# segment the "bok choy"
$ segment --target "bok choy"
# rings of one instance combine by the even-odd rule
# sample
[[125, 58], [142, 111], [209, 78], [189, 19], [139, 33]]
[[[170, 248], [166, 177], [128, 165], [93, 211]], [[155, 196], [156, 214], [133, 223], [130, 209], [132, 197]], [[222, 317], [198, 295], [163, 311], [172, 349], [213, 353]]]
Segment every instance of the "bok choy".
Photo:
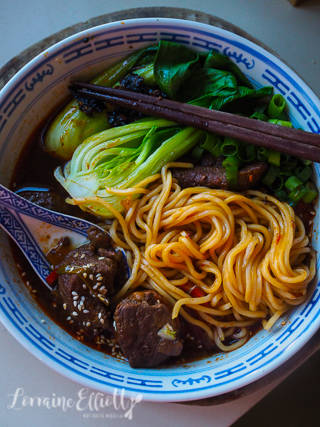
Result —
[[[60, 166], [55, 172], [55, 177], [83, 210], [88, 210], [97, 215], [104, 218], [113, 218], [112, 213], [101, 204], [89, 202], [85, 199], [96, 196], [109, 203], [119, 212], [123, 212], [125, 206], [141, 194], [137, 193], [130, 195], [115, 194], [108, 192], [108, 187], [114, 190], [123, 190], [133, 187], [146, 178], [160, 171], [163, 165], [170, 161], [174, 161], [191, 149], [196, 143], [202, 141], [206, 136], [206, 132], [189, 127], [181, 128], [172, 122], [160, 119], [142, 119], [131, 124], [103, 131], [85, 140], [76, 150], [72, 157], [63, 170]], [[80, 204], [76, 199], [81, 199]]]
[[[105, 111], [96, 113], [91, 117], [81, 110], [76, 100], [72, 100], [56, 115], [46, 131], [44, 138], [44, 144], [47, 151], [56, 157], [66, 160], [71, 159], [73, 153], [77, 147], [83, 141], [92, 135], [110, 127], [106, 115]], [[150, 57], [149, 61], [153, 60], [156, 48], [151, 47], [138, 51], [104, 71], [92, 80], [91, 83], [109, 87], [114, 85], [131, 70], [138, 60], [144, 57]]]

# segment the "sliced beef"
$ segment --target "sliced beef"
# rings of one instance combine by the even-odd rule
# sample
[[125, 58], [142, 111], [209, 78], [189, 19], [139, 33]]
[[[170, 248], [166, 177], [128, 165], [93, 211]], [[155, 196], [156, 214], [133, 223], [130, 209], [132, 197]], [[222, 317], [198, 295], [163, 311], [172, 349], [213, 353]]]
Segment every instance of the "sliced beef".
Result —
[[110, 236], [107, 233], [96, 227], [90, 227], [87, 232], [90, 243], [94, 246], [100, 248], [110, 248], [112, 247], [111, 240]]
[[185, 169], [181, 168], [171, 169], [172, 174], [173, 178], [177, 179], [178, 183], [183, 188], [202, 186], [210, 188], [228, 189], [229, 186], [226, 174], [225, 169], [221, 167], [207, 167], [197, 166], [190, 169]]
[[238, 174], [238, 191], [244, 191], [248, 189], [256, 187], [259, 183], [263, 176], [266, 172], [268, 168], [268, 162], [258, 162], [253, 164], [248, 165], [241, 169]]
[[146, 368], [156, 366], [163, 362], [172, 356], [178, 356], [182, 350], [182, 343], [180, 339], [180, 321], [177, 319], [172, 319], [172, 308], [157, 292], [149, 291], [136, 291], [119, 303], [115, 311], [114, 317], [117, 340], [124, 355], [128, 360], [131, 367], [137, 368], [142, 367]]
[[[68, 252], [61, 263], [55, 268], [58, 273], [58, 283], [56, 291], [62, 303], [67, 315], [86, 332], [86, 336], [91, 335], [92, 336], [106, 329], [112, 332], [112, 318], [109, 307], [109, 299], [115, 292], [115, 288], [122, 286], [126, 278], [124, 274], [125, 268], [125, 264], [121, 253], [115, 251], [111, 245], [111, 239], [107, 234], [93, 226], [88, 231], [90, 242], [75, 249]], [[61, 249], [64, 250], [63, 242], [61, 242]]]
[[[171, 169], [172, 174], [182, 188], [201, 186], [207, 187], [213, 189], [230, 189], [226, 173], [225, 168], [219, 165], [212, 166], [196, 166], [190, 169], [176, 168]], [[240, 191], [244, 191], [257, 185], [266, 171], [268, 166], [266, 162], [258, 162], [241, 168], [238, 173], [238, 184], [236, 188], [232, 188], [232, 190]]]

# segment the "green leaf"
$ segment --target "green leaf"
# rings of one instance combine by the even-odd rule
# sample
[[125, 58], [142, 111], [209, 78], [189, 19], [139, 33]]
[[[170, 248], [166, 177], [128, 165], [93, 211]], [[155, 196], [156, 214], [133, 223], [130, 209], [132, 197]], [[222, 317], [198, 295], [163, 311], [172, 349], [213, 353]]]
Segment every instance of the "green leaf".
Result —
[[[56, 169], [55, 176], [72, 198], [76, 199], [97, 196], [110, 203], [121, 213], [124, 209], [121, 203], [127, 196], [117, 195], [106, 192], [106, 186], [122, 190], [134, 186], [146, 178], [160, 171], [163, 166], [170, 161], [174, 161], [191, 149], [206, 136], [206, 132], [189, 127], [182, 129], [173, 122], [160, 119], [144, 119], [128, 125], [106, 130], [89, 138], [78, 147], [64, 170], [60, 168]], [[109, 218], [113, 217], [112, 213], [100, 204], [88, 203], [84, 200], [80, 205], [82, 209], [91, 211], [100, 217]], [[140, 194], [133, 194], [131, 199], [138, 198]]]
[[159, 46], [154, 65], [154, 76], [161, 90], [163, 90], [170, 98], [175, 99], [180, 89], [191, 76], [194, 71], [200, 68], [200, 59], [199, 54], [182, 45], [175, 43], [163, 41], [160, 41]]

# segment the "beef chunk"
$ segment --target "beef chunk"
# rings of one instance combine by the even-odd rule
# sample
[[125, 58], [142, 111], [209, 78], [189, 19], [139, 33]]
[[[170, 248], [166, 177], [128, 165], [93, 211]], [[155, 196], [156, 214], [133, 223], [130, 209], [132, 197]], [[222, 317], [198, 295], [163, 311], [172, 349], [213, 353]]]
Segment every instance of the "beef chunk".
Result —
[[33, 190], [25, 190], [23, 189], [17, 192], [18, 195], [28, 200], [29, 201], [47, 209], [69, 215], [74, 216], [85, 218], [91, 221], [94, 217], [86, 213], [79, 209], [79, 207], [71, 205], [65, 202], [65, 197], [50, 189], [46, 190], [37, 190], [36, 188]]
[[267, 170], [268, 166], [268, 162], [259, 162], [252, 164], [248, 165], [241, 169], [238, 174], [238, 191], [243, 191], [257, 186]]
[[117, 339], [124, 356], [128, 359], [130, 366], [136, 368], [143, 367], [147, 368], [156, 366], [168, 359], [171, 356], [178, 356], [182, 350], [182, 343], [180, 339], [180, 321], [177, 319], [172, 319], [172, 309], [168, 303], [157, 293], [153, 291], [136, 291], [119, 303], [114, 314], [116, 334]]
[[99, 248], [109, 248], [112, 246], [111, 243], [111, 239], [109, 235], [98, 228], [93, 226], [87, 230], [88, 237], [92, 245]]
[[19, 195], [29, 201], [47, 209], [63, 213], [66, 213], [66, 209], [67, 209], [65, 201], [63, 197], [51, 190], [46, 191], [46, 190], [41, 191], [33, 190], [28, 190], [24, 191], [19, 191]]
[[59, 274], [57, 291], [64, 305], [65, 309], [75, 322], [78, 322], [87, 333], [99, 329], [112, 329], [112, 325], [111, 318], [108, 306], [109, 298], [114, 294], [117, 274], [121, 255], [111, 249], [97, 248], [89, 243], [69, 252], [57, 269], [63, 274]]
[[[175, 168], [171, 169], [173, 177], [180, 183], [178, 184], [183, 188], [201, 186], [218, 189], [229, 189], [229, 184], [226, 173], [225, 168], [217, 164], [213, 166], [197, 166], [191, 169]], [[263, 162], [258, 162], [241, 168], [238, 173], [238, 184], [236, 188], [232, 188], [232, 190], [240, 191], [244, 191], [257, 185], [267, 169], [267, 163]]]

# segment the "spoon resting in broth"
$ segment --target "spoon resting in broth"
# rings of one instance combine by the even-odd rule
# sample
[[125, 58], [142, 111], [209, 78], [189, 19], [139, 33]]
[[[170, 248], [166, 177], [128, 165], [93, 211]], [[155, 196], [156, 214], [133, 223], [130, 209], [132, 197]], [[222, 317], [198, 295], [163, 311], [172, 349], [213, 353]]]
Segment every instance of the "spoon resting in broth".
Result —
[[52, 272], [51, 264], [46, 255], [51, 249], [57, 245], [60, 239], [67, 237], [70, 243], [70, 246], [74, 248], [88, 242], [87, 230], [93, 226], [105, 231], [95, 224], [85, 220], [59, 213], [46, 209], [27, 200], [0, 184], [0, 225], [15, 242], [22, 251], [39, 277], [47, 287], [51, 290], [51, 280], [48, 278]]

